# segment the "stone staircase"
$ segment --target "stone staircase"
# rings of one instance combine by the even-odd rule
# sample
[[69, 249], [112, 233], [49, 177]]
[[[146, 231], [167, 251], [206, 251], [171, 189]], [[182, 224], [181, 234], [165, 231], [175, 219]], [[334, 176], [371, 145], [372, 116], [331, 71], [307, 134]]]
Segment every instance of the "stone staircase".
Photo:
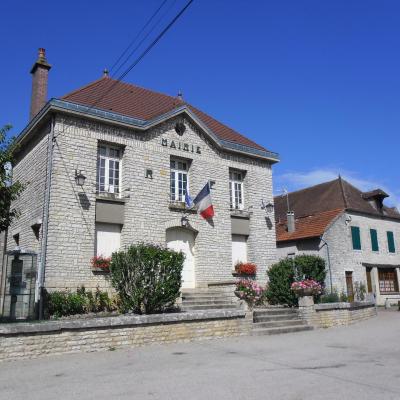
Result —
[[297, 309], [281, 308], [266, 308], [264, 309], [255, 309], [253, 316], [253, 328], [252, 335], [267, 335], [305, 331], [311, 330], [314, 328], [308, 325], [300, 316]]
[[223, 309], [237, 309], [239, 306], [236, 298], [231, 296], [226, 292], [222, 290], [214, 289], [195, 289], [191, 290], [182, 290], [182, 302], [181, 309], [184, 311], [208, 310]]

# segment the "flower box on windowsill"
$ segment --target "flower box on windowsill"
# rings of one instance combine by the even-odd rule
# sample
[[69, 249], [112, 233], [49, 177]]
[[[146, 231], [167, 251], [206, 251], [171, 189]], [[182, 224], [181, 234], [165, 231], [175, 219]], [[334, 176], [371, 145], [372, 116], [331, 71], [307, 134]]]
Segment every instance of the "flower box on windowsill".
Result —
[[95, 274], [109, 274], [110, 272], [110, 268], [108, 267], [109, 268], [93, 267], [92, 265], [92, 272]]
[[239, 278], [249, 278], [254, 279], [256, 277], [256, 273], [252, 274], [248, 274], [240, 273], [234, 270], [232, 272], [232, 276]]
[[188, 208], [184, 202], [170, 202], [169, 205], [169, 209], [175, 211], [182, 211], [195, 214], [198, 211], [194, 208]]

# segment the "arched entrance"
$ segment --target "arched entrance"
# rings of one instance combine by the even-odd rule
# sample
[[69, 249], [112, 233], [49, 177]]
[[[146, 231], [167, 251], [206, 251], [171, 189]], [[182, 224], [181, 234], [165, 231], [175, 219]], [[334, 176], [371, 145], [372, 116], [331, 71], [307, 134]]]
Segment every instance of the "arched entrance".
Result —
[[182, 288], [195, 288], [195, 258], [194, 254], [195, 236], [193, 231], [188, 229], [182, 228], [171, 228], [166, 231], [166, 239], [167, 247], [176, 251], [182, 251], [185, 255], [185, 260], [182, 273]]

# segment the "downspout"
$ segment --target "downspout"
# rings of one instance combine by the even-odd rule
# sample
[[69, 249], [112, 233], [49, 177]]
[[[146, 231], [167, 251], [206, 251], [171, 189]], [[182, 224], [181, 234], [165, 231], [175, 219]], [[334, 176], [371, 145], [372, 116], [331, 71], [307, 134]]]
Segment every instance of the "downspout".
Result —
[[319, 249], [322, 249], [322, 247], [326, 246], [327, 250], [328, 267], [330, 279], [330, 293], [333, 293], [332, 277], [331, 266], [330, 255], [328, 242], [325, 241], [321, 235], [320, 240], [325, 244]]
[[46, 189], [45, 194], [43, 214], [42, 237], [40, 257], [40, 262], [38, 271], [37, 280], [35, 291], [35, 303], [38, 304], [38, 315], [39, 319], [43, 319], [44, 304], [43, 303], [43, 293], [45, 278], [45, 271], [47, 250], [48, 228], [50, 197], [51, 180], [52, 174], [54, 142], [54, 130], [55, 120], [54, 115], [52, 115], [51, 124], [51, 129], [49, 134], [48, 149], [48, 156], [46, 180]]
[[8, 233], [8, 229], [4, 230], [4, 234], [3, 255], [1, 261], [1, 265], [0, 286], [0, 297], [1, 295], [0, 302], [1, 307], [0, 310], [0, 316], [4, 315], [3, 314], [4, 308], [4, 301], [5, 293], [4, 295], [6, 278], [4, 274], [6, 271], [5, 267], [5, 263], [7, 248]]

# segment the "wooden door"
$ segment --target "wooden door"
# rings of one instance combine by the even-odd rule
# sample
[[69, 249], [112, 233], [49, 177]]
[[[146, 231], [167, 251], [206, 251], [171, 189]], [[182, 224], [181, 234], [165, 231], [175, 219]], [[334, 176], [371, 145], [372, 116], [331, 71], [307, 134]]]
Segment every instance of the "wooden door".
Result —
[[348, 300], [349, 302], [353, 302], [354, 301], [354, 297], [353, 280], [353, 273], [349, 271], [346, 271], [346, 283]]
[[372, 268], [367, 268], [366, 270], [367, 286], [367, 291], [368, 293], [372, 293], [373, 292], [372, 287], [372, 281], [371, 274]]

